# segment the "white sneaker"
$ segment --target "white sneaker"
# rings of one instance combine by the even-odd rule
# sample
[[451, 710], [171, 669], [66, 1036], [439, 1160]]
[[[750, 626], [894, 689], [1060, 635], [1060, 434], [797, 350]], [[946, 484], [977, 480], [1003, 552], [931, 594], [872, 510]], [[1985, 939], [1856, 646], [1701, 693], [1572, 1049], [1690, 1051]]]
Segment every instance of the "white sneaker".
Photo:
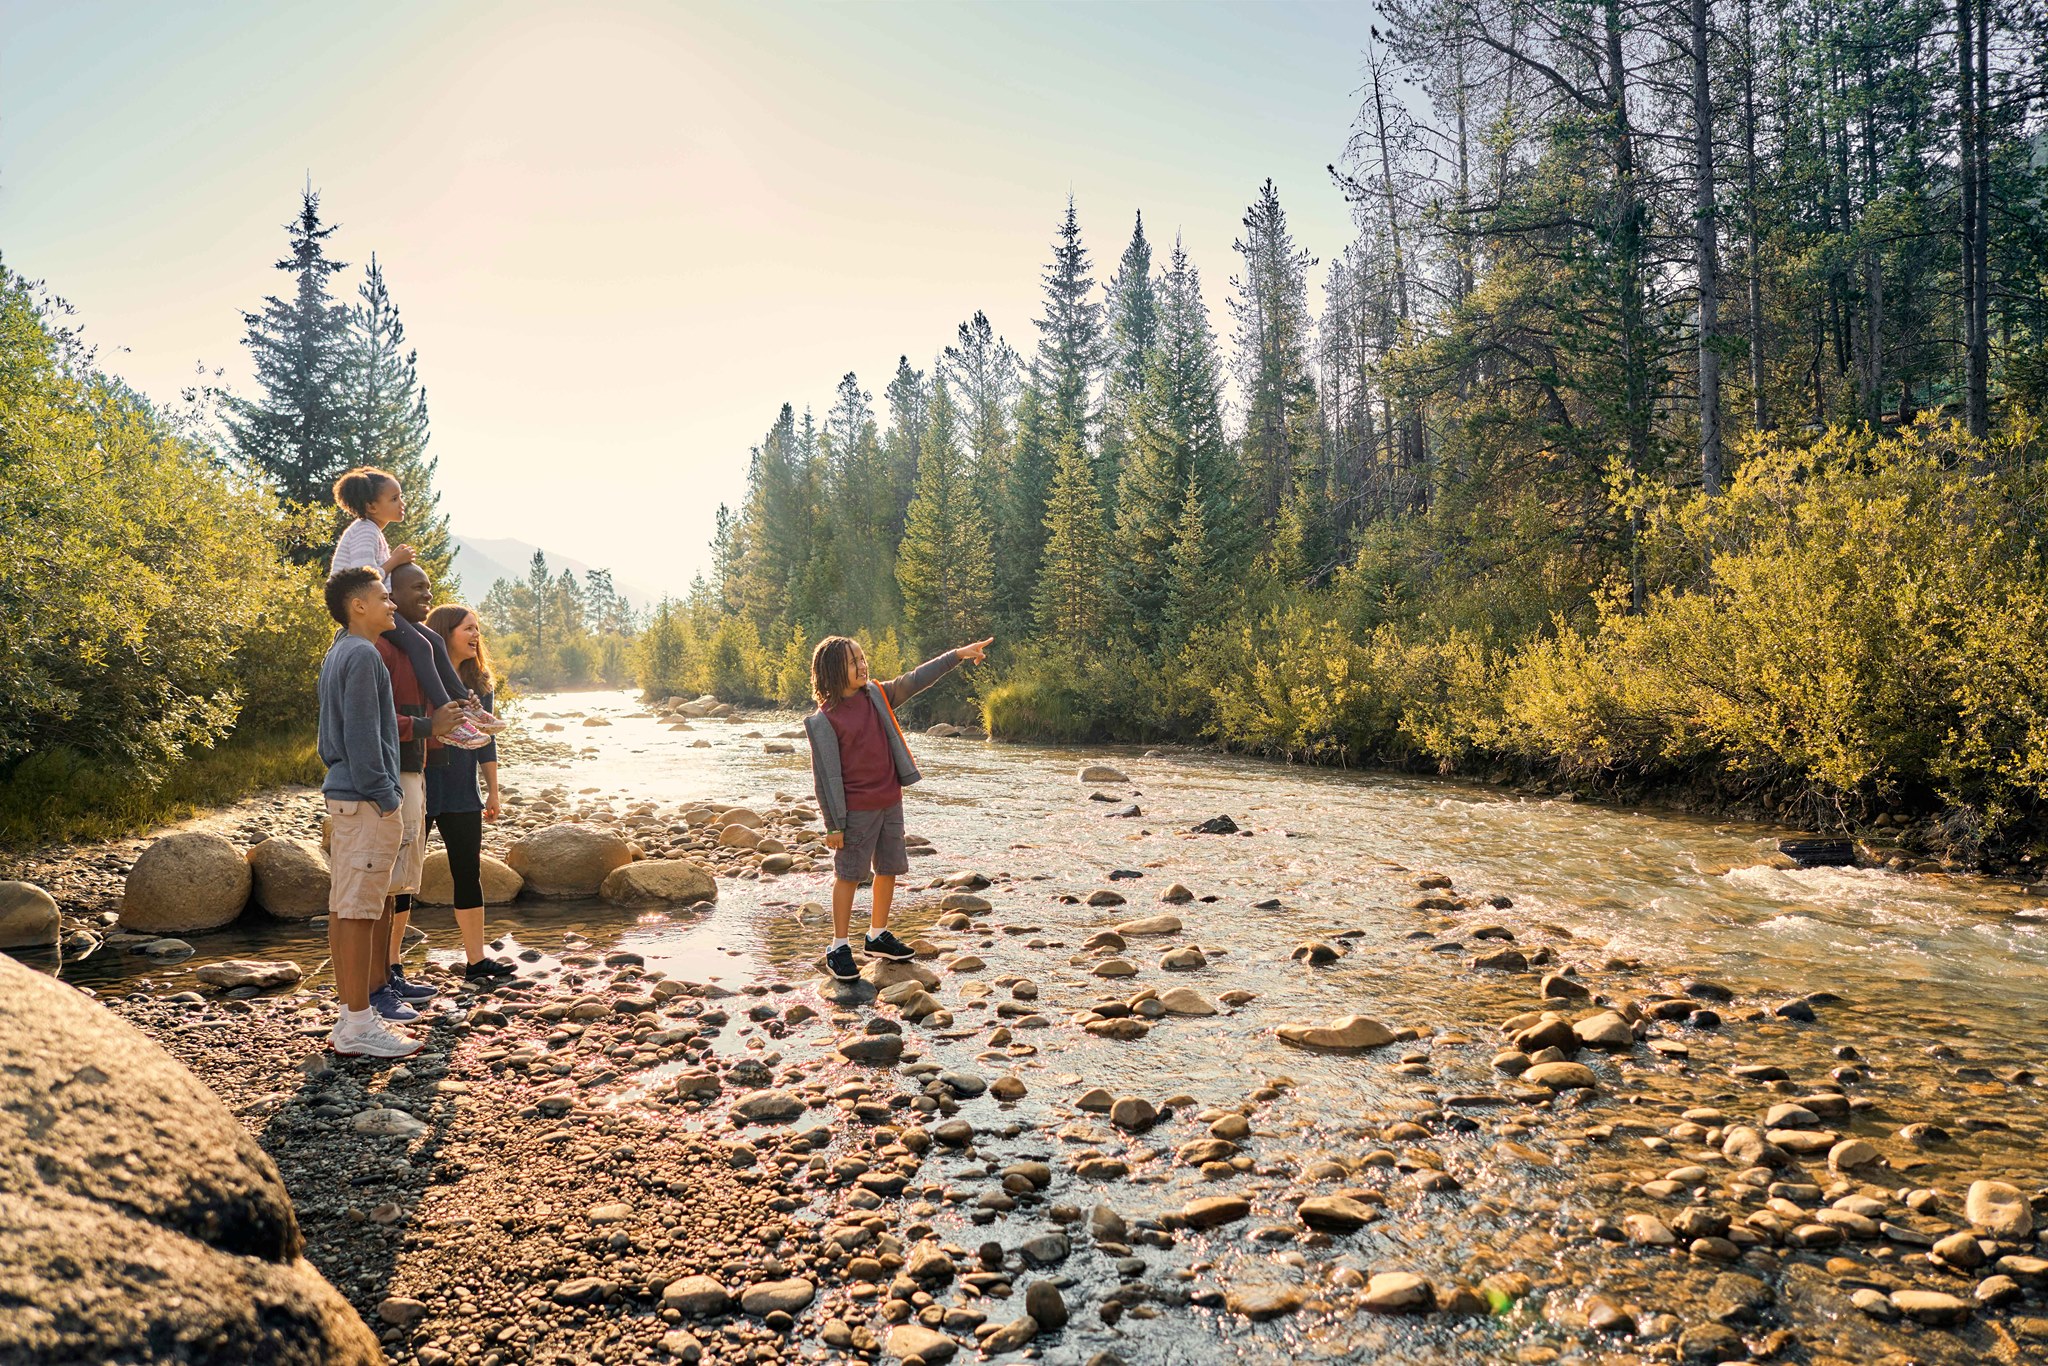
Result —
[[337, 1055], [349, 1057], [401, 1058], [409, 1056], [421, 1049], [422, 1041], [387, 1025], [371, 1010], [366, 1020], [351, 1020], [345, 1017], [337, 1023], [330, 1035], [330, 1047]]
[[481, 748], [491, 743], [491, 737], [478, 730], [469, 720], [465, 719], [440, 738], [444, 745], [454, 748], [468, 750]]

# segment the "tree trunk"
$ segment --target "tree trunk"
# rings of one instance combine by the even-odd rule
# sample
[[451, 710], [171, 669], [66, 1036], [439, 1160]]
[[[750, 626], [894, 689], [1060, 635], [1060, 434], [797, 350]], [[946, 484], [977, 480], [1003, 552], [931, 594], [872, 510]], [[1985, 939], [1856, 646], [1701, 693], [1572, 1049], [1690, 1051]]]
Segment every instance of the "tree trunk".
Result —
[[1767, 431], [1770, 427], [1765, 381], [1764, 338], [1763, 334], [1759, 210], [1757, 195], [1756, 117], [1754, 86], [1755, 62], [1752, 0], [1744, 0], [1742, 10], [1744, 57], [1742, 65], [1743, 79], [1747, 240], [1747, 287], [1749, 350], [1749, 375], [1752, 392], [1753, 424], [1756, 431]]
[[1709, 498], [1720, 494], [1724, 472], [1720, 418], [1720, 357], [1717, 350], [1718, 300], [1717, 212], [1713, 152], [1713, 123], [1709, 60], [1708, 0], [1691, 0], [1692, 87], [1695, 154], [1695, 233], [1699, 296], [1698, 319], [1698, 365], [1702, 488]]

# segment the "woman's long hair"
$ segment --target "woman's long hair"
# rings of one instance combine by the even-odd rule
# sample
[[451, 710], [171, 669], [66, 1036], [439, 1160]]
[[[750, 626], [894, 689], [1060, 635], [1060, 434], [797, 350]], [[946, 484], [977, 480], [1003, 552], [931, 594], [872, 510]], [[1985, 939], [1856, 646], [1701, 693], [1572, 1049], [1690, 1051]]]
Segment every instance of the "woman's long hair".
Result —
[[[494, 691], [496, 680], [486, 647], [480, 632], [476, 656], [456, 665], [458, 674], [465, 686], [479, 695]], [[451, 642], [453, 633], [468, 616], [475, 615], [467, 605], [451, 603], [435, 607], [427, 616], [426, 625], [440, 635], [445, 642]]]

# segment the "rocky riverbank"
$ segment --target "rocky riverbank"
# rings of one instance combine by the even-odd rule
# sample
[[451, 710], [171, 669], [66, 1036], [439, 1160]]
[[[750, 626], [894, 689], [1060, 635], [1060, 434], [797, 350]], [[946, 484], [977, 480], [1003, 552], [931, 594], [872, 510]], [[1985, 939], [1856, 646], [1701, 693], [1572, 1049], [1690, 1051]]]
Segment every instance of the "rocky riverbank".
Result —
[[[479, 993], [437, 966], [426, 1053], [398, 1066], [327, 1059], [323, 992], [162, 995], [184, 978], [108, 987], [108, 1002], [197, 1068], [273, 1154], [299, 1207], [309, 1256], [373, 1323], [397, 1362], [938, 1359], [1015, 1354], [1062, 1362], [1325, 1357], [1406, 1361], [2016, 1362], [2048, 1354], [2048, 1134], [2031, 1033], [1893, 984], [1875, 961], [1824, 976], [1724, 954], [1705, 972], [1684, 943], [1627, 953], [1559, 922], [1560, 898], [1529, 859], [1496, 861], [1493, 877], [1450, 876], [1364, 852], [1427, 819], [1469, 838], [1464, 811], [1435, 790], [1316, 821], [1335, 786], [1255, 796], [1174, 755], [1090, 774], [925, 742], [934, 783], [912, 819], [936, 834], [895, 920], [922, 956], [847, 988], [820, 979], [814, 814], [774, 786], [792, 775], [770, 726], [694, 721], [736, 757], [719, 801], [679, 795], [649, 721], [614, 711], [618, 740], [588, 780], [524, 773], [498, 851], [569, 821], [599, 831], [623, 869], [700, 861], [723, 882], [716, 910], [587, 903], [569, 934], [516, 925], [525, 983]], [[1560, 822], [1615, 819], [1533, 809], [1487, 838], [1553, 841]], [[694, 933], [722, 949], [710, 971], [681, 967], [663, 946]], [[1001, 793], [994, 811], [948, 806], [981, 784]], [[1211, 820], [1227, 790], [1237, 820]]]

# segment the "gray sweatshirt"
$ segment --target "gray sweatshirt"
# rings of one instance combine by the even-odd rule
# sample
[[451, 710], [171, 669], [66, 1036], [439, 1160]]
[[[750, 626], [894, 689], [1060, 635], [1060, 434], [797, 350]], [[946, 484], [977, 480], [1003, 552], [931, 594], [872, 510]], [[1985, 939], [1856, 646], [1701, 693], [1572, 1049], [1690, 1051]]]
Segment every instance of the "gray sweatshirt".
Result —
[[327, 797], [341, 801], [373, 801], [386, 813], [401, 806], [398, 727], [390, 676], [374, 644], [345, 631], [334, 642], [323, 661], [318, 684], [319, 712], [318, 753], [329, 769], [322, 788]]
[[[869, 699], [880, 714], [900, 784], [908, 787], [921, 779], [892, 710], [934, 684], [960, 663], [957, 651], [949, 651], [896, 678], [882, 683], [871, 681], [865, 686]], [[804, 719], [810, 744], [815, 788], [822, 821], [828, 831], [845, 829], [847, 819], [843, 774], [837, 736], [828, 717], [820, 709]]]

